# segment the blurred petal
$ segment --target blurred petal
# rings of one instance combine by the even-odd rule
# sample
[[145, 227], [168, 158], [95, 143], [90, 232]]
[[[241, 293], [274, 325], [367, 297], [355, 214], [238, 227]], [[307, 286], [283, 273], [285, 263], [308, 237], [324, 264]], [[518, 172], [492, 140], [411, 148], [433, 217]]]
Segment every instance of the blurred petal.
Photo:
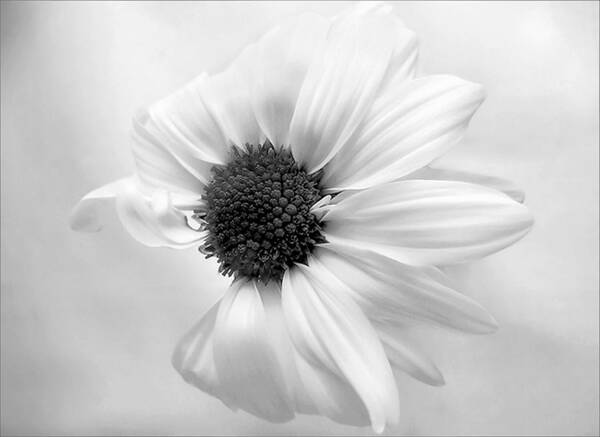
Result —
[[395, 36], [396, 42], [394, 51], [381, 85], [378, 95], [378, 100], [405, 82], [413, 79], [416, 72], [418, 53], [418, 41], [415, 33], [405, 27], [397, 17], [393, 16], [396, 23], [395, 30]]
[[483, 88], [479, 85], [450, 76], [439, 75], [421, 78], [403, 83], [378, 99], [352, 137], [331, 161], [325, 171], [322, 182], [329, 191], [338, 191], [348, 189], [361, 189], [395, 180], [426, 165], [443, 154], [460, 141], [466, 130], [470, 119], [484, 98]]
[[351, 385], [342, 378], [317, 363], [313, 364], [303, 357], [294, 349], [293, 353], [295, 369], [298, 375], [297, 393], [303, 394], [307, 407], [302, 408], [298, 406], [298, 412], [312, 414], [317, 413], [340, 423], [357, 426], [366, 426], [370, 424], [369, 416], [361, 399]]
[[300, 92], [296, 108], [291, 123], [289, 141], [295, 158], [311, 172], [317, 171], [324, 166], [345, 143], [368, 111], [378, 91], [396, 44], [395, 35], [396, 22], [385, 7], [361, 5], [335, 19], [327, 35], [327, 43], [316, 53]]
[[328, 271], [337, 279], [344, 282], [354, 300], [358, 303], [369, 319], [375, 322], [395, 324], [417, 320], [472, 333], [491, 333], [498, 327], [493, 317], [479, 304], [454, 289], [446, 275], [436, 267], [417, 267], [406, 265], [366, 250], [343, 248], [332, 244], [327, 247], [321, 247], [315, 253]]
[[315, 368], [324, 369], [337, 375], [343, 380], [347, 381], [361, 398], [368, 412], [372, 427], [377, 432], [381, 432], [387, 424], [394, 423], [399, 413], [398, 394], [389, 363], [377, 334], [361, 310], [348, 294], [343, 292], [344, 284], [337, 280], [325, 270], [314, 257], [310, 267], [300, 265], [286, 271], [282, 287], [282, 303], [287, 325], [293, 342], [302, 357]]
[[288, 145], [289, 126], [304, 79], [309, 66], [315, 55], [316, 50], [324, 43], [329, 21], [317, 14], [303, 14], [289, 22], [283, 23], [265, 35], [257, 44], [257, 58], [253, 64], [255, 68], [255, 79], [252, 89], [252, 102], [258, 123], [273, 145]]
[[255, 117], [251, 99], [251, 85], [253, 81], [253, 66], [257, 59], [257, 45], [250, 45], [244, 49], [228, 69], [223, 72], [210, 77], [200, 85], [199, 90], [202, 100], [211, 116], [218, 122], [229, 143], [241, 148], [247, 143], [256, 145], [263, 142], [265, 137]]
[[[185, 381], [199, 389], [215, 396], [219, 396], [219, 380], [214, 361], [213, 348], [213, 332], [220, 301], [213, 306], [189, 332], [184, 335], [176, 347], [172, 356], [172, 365], [181, 375]], [[225, 404], [231, 406], [231, 400], [224, 399]]]
[[229, 155], [229, 146], [217, 122], [208, 111], [200, 96], [199, 90], [208, 79], [208, 75], [204, 74], [196, 78], [174, 93], [152, 105], [148, 110], [149, 119], [147, 128], [152, 130], [156, 137], [161, 139], [163, 143], [174, 155], [179, 157], [186, 163], [194, 169], [196, 162], [215, 164], [225, 164]]
[[139, 179], [142, 185], [142, 191], [152, 191], [158, 189], [162, 189], [188, 196], [200, 196], [210, 177], [210, 169], [213, 164], [195, 158], [187, 159], [180, 148], [178, 153], [174, 153], [174, 149], [168, 147], [168, 141], [160, 134], [149, 114], [145, 111], [140, 111], [133, 117], [133, 129], [132, 134], [133, 138], [132, 149]]
[[378, 334], [381, 340], [389, 360], [393, 368], [403, 371], [416, 379], [424, 383], [435, 386], [440, 386], [445, 384], [443, 376], [431, 359], [398, 335], [394, 335], [389, 332], [389, 325], [376, 325]]
[[105, 221], [105, 213], [114, 206], [114, 199], [117, 194], [126, 190], [129, 185], [134, 184], [133, 178], [124, 178], [103, 186], [92, 191], [87, 194], [76, 204], [71, 213], [69, 219], [71, 229], [83, 232], [96, 232], [101, 230]]
[[510, 181], [501, 178], [449, 168], [427, 166], [410, 174], [407, 178], [412, 179], [441, 180], [460, 181], [481, 185], [503, 192], [517, 202], [523, 203], [525, 199], [525, 193]]
[[514, 201], [505, 194], [486, 187], [462, 182], [418, 180], [403, 180], [378, 186], [346, 196], [325, 214], [327, 241], [341, 246], [365, 248], [404, 263], [420, 265], [440, 265], [468, 261], [488, 255], [509, 246], [524, 236], [532, 226], [533, 220], [526, 207]]

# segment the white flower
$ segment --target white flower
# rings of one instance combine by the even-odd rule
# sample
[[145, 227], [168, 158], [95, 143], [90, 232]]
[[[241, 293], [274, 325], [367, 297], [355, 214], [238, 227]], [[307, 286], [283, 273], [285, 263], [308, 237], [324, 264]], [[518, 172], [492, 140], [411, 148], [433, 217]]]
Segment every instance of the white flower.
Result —
[[399, 369], [426, 383], [440, 386], [444, 380], [434, 364], [401, 336], [404, 325], [422, 322], [473, 333], [486, 333], [496, 330], [496, 322], [481, 306], [453, 289], [439, 266], [476, 259], [498, 251], [525, 236], [533, 222], [522, 202], [522, 194], [502, 180], [461, 172], [427, 166], [459, 142], [484, 96], [482, 86], [443, 74], [416, 78], [417, 40], [382, 3], [358, 4], [330, 21], [317, 15], [304, 15], [274, 29], [245, 49], [226, 71], [212, 76], [203, 74], [178, 91], [137, 114], [133, 121], [135, 175], [106, 185], [86, 195], [73, 211], [71, 226], [77, 230], [100, 230], [104, 204], [114, 201], [120, 220], [133, 237], [146, 245], [178, 248], [197, 247], [220, 262], [220, 271], [236, 278], [222, 299], [185, 336], [175, 350], [173, 364], [187, 382], [221, 399], [225, 404], [277, 423], [292, 419], [296, 413], [321, 414], [341, 423], [372, 426], [377, 433], [399, 418], [398, 394], [393, 372]]

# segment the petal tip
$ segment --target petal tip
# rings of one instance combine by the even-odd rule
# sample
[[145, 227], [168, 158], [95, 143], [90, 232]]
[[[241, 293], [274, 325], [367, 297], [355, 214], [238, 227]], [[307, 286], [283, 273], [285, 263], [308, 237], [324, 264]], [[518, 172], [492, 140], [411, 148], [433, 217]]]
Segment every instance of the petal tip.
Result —
[[514, 189], [513, 191], [509, 193], [510, 197], [514, 198], [513, 199], [519, 203], [523, 204], [525, 202], [526, 198], [525, 193], [523, 190], [519, 189]]
[[527, 231], [529, 232], [535, 223], [535, 219], [532, 213], [527, 209], [526, 215]]
[[535, 218], [529, 209], [522, 203], [518, 203], [517, 205], [522, 208], [520, 212], [521, 214], [518, 221], [519, 230], [515, 242], [521, 239], [527, 235], [532, 229], [535, 223]]
[[372, 423], [371, 426], [372, 430], [377, 434], [380, 435], [384, 432], [385, 428], [385, 423]]
[[69, 226], [71, 230], [78, 232], [94, 233], [100, 231], [103, 227], [95, 213], [88, 208], [83, 207], [81, 203], [74, 207], [68, 218]]
[[488, 312], [486, 320], [483, 323], [480, 330], [476, 333], [479, 334], [485, 334], [483, 335], [491, 334], [495, 333], [499, 328], [499, 324], [495, 318], [490, 314]]
[[446, 385], [446, 382], [444, 377], [442, 373], [436, 367], [436, 373], [433, 377], [429, 382], [429, 384], [436, 387], [440, 387]]
[[184, 374], [183, 367], [183, 354], [181, 350], [181, 346], [178, 344], [174, 349], [171, 356], [171, 360], [170, 361], [172, 366], [184, 379], [185, 380], [186, 378]]

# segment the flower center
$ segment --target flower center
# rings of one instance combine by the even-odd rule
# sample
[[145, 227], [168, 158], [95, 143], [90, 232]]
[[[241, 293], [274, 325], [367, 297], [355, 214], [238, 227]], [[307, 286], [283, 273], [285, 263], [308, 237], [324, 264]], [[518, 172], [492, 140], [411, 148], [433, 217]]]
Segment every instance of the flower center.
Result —
[[220, 264], [219, 270], [222, 274], [257, 278], [266, 284], [271, 280], [281, 281], [285, 270], [295, 263], [306, 263], [308, 255], [318, 243], [325, 242], [319, 221], [309, 210], [322, 196], [319, 187], [320, 173], [310, 175], [298, 165], [288, 150], [274, 147], [269, 141], [259, 146], [246, 145], [246, 150], [242, 152], [234, 147], [232, 158], [227, 165], [212, 167], [213, 178], [206, 188], [204, 198], [208, 207], [205, 217], [205, 227], [209, 232], [203, 250], [207, 257], [216, 256]]

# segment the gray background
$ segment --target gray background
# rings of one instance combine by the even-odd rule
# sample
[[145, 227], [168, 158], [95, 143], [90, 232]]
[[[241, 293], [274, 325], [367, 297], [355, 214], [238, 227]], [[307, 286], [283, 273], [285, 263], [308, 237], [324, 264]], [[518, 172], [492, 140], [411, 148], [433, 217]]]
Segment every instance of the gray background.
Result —
[[[135, 434], [290, 434], [367, 433], [371, 430], [343, 427], [325, 419], [303, 416], [285, 425], [272, 425], [243, 413], [232, 413], [218, 401], [186, 385], [170, 366], [170, 354], [177, 339], [223, 293], [228, 281], [216, 276], [214, 265], [192, 250], [147, 249], [130, 238], [112, 215], [105, 231], [96, 235], [70, 232], [66, 217], [77, 200], [90, 189], [129, 173], [133, 167], [128, 145], [129, 120], [135, 109], [165, 95], [204, 70], [218, 71], [249, 41], [287, 16], [310, 9], [331, 16], [345, 7], [345, 3], [226, 3], [2, 3], [2, 139], [2, 323], [1, 415], [3, 434]], [[466, 140], [445, 161], [512, 179], [524, 188], [536, 221], [533, 231], [517, 245], [482, 261], [451, 269], [467, 293], [486, 306], [498, 319], [502, 327], [495, 335], [479, 337], [439, 331], [423, 332], [423, 346], [436, 360], [446, 377], [447, 386], [435, 389], [406, 378], [400, 380], [402, 416], [400, 425], [389, 433], [443, 434], [598, 434], [598, 2], [506, 3], [435, 3], [395, 3], [394, 9], [420, 37], [420, 73], [450, 73], [485, 84], [489, 96], [473, 120]]]

